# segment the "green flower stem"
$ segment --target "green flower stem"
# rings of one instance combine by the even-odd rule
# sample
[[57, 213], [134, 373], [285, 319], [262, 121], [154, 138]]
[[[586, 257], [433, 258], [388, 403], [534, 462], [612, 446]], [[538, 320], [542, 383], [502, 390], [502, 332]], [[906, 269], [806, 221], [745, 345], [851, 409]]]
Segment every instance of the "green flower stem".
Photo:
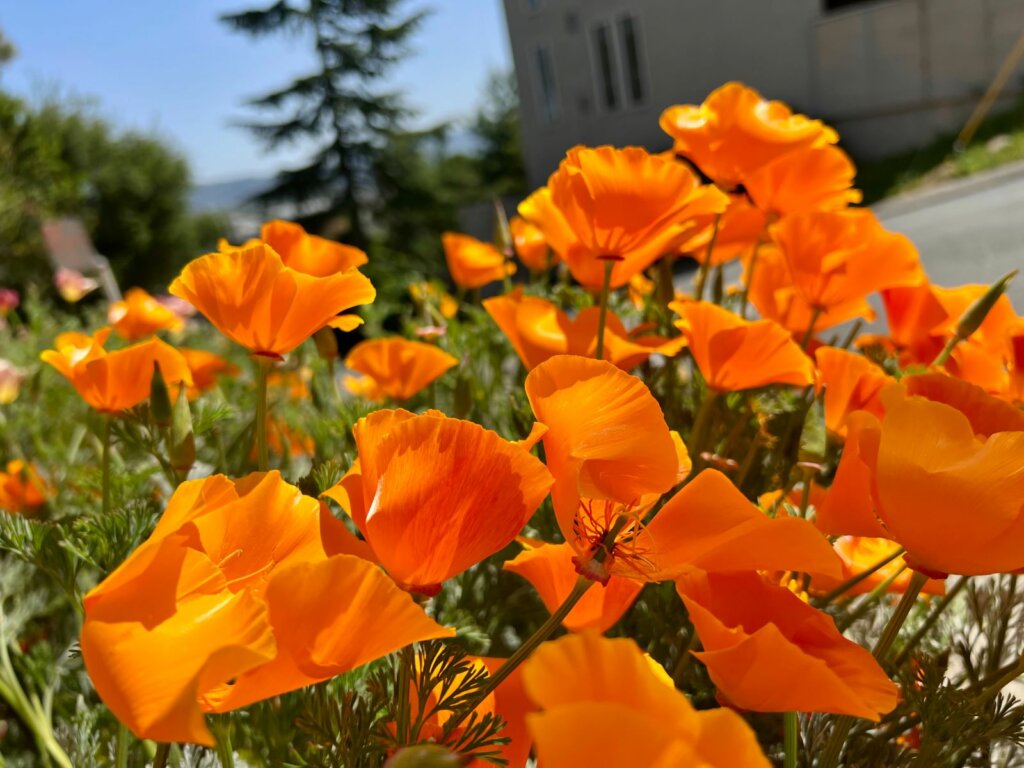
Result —
[[799, 745], [799, 730], [798, 717], [796, 711], [790, 711], [783, 714], [784, 724], [784, 743], [785, 749], [784, 768], [797, 768], [797, 764]]
[[695, 286], [695, 298], [698, 302], [702, 300], [707, 280], [711, 267], [713, 251], [717, 240], [722, 214], [720, 213], [715, 216], [711, 237], [706, 250], [704, 259], [699, 268]]
[[270, 365], [270, 360], [261, 356], [256, 356], [254, 360], [256, 368], [256, 385], [257, 389], [256, 398], [255, 428], [259, 471], [267, 471], [268, 467], [267, 423], [268, 413], [267, 390], [267, 382]]
[[153, 768], [166, 768], [166, 766], [171, 747], [171, 743], [159, 743], [153, 763]]
[[118, 722], [115, 744], [115, 768], [127, 768], [128, 762], [128, 748], [129, 734], [127, 729], [123, 723]]
[[600, 306], [598, 322], [595, 359], [599, 360], [603, 360], [605, 330], [609, 299], [611, 277], [614, 264], [613, 260], [609, 259], [605, 261], [603, 281], [600, 298]]
[[894, 666], [899, 667], [909, 656], [912, 651], [917, 645], [932, 628], [944, 612], [969, 581], [968, 577], [962, 577], [945, 594], [917, 631], [908, 639], [894, 661]]
[[[873, 654], [878, 663], [883, 664], [902, 626], [914, 605], [921, 590], [928, 580], [927, 576], [915, 571], [908, 587], [896, 609], [890, 618], [873, 650]], [[836, 718], [830, 738], [823, 751], [818, 768], [835, 768], [839, 763], [841, 753], [855, 718], [848, 716]], [[1024, 671], [1024, 657], [1022, 657], [1022, 664], [1018, 666]]]
[[688, 444], [691, 454], [691, 458], [695, 470], [700, 461], [700, 456], [704, 449], [704, 445], [710, 425], [712, 416], [719, 394], [716, 390], [709, 388], [704, 399], [700, 405]]
[[105, 518], [108, 517], [111, 511], [111, 474], [110, 469], [112, 430], [111, 422], [112, 418], [110, 415], [104, 415], [104, 422], [102, 440], [101, 471], [102, 471], [102, 511]]
[[749, 300], [750, 289], [752, 285], [758, 263], [759, 254], [768, 226], [767, 218], [765, 225], [758, 237], [753, 248], [741, 296], [740, 314], [741, 318], [746, 319]]
[[941, 351], [931, 363], [930, 367], [941, 367], [947, 362], [953, 350], [962, 339], [957, 335], [955, 333], [946, 343]]
[[813, 336], [814, 329], [822, 313], [822, 309], [819, 307], [813, 307], [812, 314], [809, 323], [801, 342], [801, 348], [806, 350]]

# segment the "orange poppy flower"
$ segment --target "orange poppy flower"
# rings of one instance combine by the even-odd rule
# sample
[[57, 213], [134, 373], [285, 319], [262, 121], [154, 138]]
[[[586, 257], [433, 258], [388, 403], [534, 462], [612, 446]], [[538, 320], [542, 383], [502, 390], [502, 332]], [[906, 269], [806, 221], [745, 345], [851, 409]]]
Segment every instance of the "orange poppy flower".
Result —
[[850, 412], [864, 410], [880, 417], [884, 410], [880, 396], [882, 390], [896, 381], [884, 371], [864, 356], [831, 347], [819, 347], [815, 353], [821, 383], [824, 387], [824, 405], [826, 426], [829, 431], [841, 437], [846, 435], [845, 421]]
[[632, 276], [644, 270], [662, 256], [676, 250], [684, 240], [706, 223], [706, 215], [724, 212], [729, 198], [713, 187], [701, 184], [698, 177], [684, 165], [634, 146], [621, 149], [604, 146], [596, 148], [574, 147], [548, 181], [552, 201], [580, 246], [563, 255], [575, 279], [590, 289], [599, 289], [603, 282], [606, 260], [612, 260], [611, 287], [616, 288], [627, 284]]
[[192, 386], [188, 391], [188, 397], [195, 398], [202, 392], [213, 388], [217, 383], [217, 378], [222, 375], [233, 376], [237, 375], [239, 371], [238, 367], [219, 355], [203, 350], [187, 348], [177, 348], [185, 360], [192, 375]]
[[103, 347], [111, 331], [108, 327], [95, 332], [92, 337], [76, 332], [64, 333], [57, 337], [55, 345], [57, 349], [44, 351], [39, 357], [55, 368], [72, 383], [78, 393], [93, 408], [104, 413], [115, 413], [134, 407], [149, 398], [154, 366], [158, 366], [165, 382], [171, 387], [178, 384], [192, 385], [191, 373], [185, 358], [175, 349], [156, 337], [116, 351], [108, 352]]
[[859, 203], [862, 198], [860, 191], [851, 188], [856, 171], [853, 162], [841, 149], [830, 144], [799, 148], [786, 153], [756, 170], [745, 179], [744, 186], [757, 208], [774, 216], [821, 211], [840, 210], [851, 204]]
[[890, 287], [920, 283], [924, 276], [916, 249], [907, 237], [886, 231], [868, 209], [853, 209], [840, 212], [814, 212], [787, 216], [770, 227], [770, 233], [779, 250], [761, 254], [750, 290], [750, 297], [762, 315], [775, 320], [793, 332], [803, 332], [817, 313], [815, 327], [821, 330], [857, 317], [872, 319], [875, 314], [865, 299], [869, 294]]
[[509, 227], [515, 250], [520, 259], [531, 271], [538, 272], [545, 271], [558, 262], [558, 255], [552, 252], [548, 245], [543, 232], [539, 227], [521, 216], [513, 216], [509, 221]]
[[119, 335], [128, 341], [133, 341], [144, 338], [162, 330], [179, 331], [184, 327], [184, 322], [176, 313], [161, 304], [147, 292], [140, 288], [131, 288], [125, 293], [125, 298], [112, 304], [108, 312], [108, 321]]
[[365, 265], [369, 261], [366, 253], [359, 248], [339, 243], [314, 235], [308, 234], [301, 225], [283, 220], [274, 220], [263, 224], [261, 231], [260, 240], [270, 246], [280, 256], [284, 265], [299, 272], [317, 277], [326, 277]]
[[473, 423], [446, 417], [435, 410], [419, 416], [403, 410], [381, 410], [359, 420], [353, 430], [359, 458], [341, 482], [323, 494], [344, 508], [394, 580], [410, 590], [434, 595], [444, 582], [506, 546], [518, 534], [549, 491], [552, 480], [544, 465], [529, 453], [529, 446], [511, 443]]
[[344, 383], [350, 392], [378, 401], [390, 398], [398, 401], [409, 399], [424, 389], [451, 368], [458, 364], [458, 359], [433, 345], [399, 338], [366, 340], [356, 345], [344, 360], [347, 367], [364, 375], [358, 378], [347, 377]]
[[907, 377], [886, 393], [884, 418], [880, 421], [866, 414], [858, 430], [857, 451], [849, 451], [850, 438], [836, 474], [836, 483], [843, 472], [850, 480], [842, 494], [836, 496], [835, 512], [826, 522], [831, 533], [866, 533], [847, 529], [866, 519], [866, 505], [881, 522], [881, 534], [905, 546], [912, 566], [927, 573], [977, 575], [1015, 571], [1024, 567], [1024, 440], [1024, 412], [978, 387], [940, 373]]
[[505, 256], [492, 244], [483, 242], [468, 235], [452, 232], [445, 232], [442, 236], [442, 243], [449, 271], [456, 285], [465, 289], [476, 289], [495, 281], [499, 281], [515, 273], [516, 268], [514, 263], [506, 261]]
[[[593, 630], [542, 644], [523, 665], [523, 680], [527, 695], [542, 711], [525, 716], [539, 763], [543, 768], [578, 768], [582, 766], [640, 766], [662, 768], [697, 765], [708, 768], [767, 768], [770, 764], [762, 752], [752, 730], [737, 713], [727, 709], [696, 711], [662, 668], [628, 639], [606, 639]], [[595, 737], [603, 732], [613, 736], [606, 738]]]
[[[435, 623], [375, 565], [343, 552], [344, 525], [272, 471], [233, 481], [221, 475], [184, 483], [176, 490], [151, 537], [84, 599], [85, 619], [79, 643], [88, 673], [103, 701], [139, 738], [213, 745], [215, 740], [203, 721], [203, 712], [224, 712], [341, 674], [413, 642], [454, 634]], [[344, 593], [346, 600], [324, 600], [326, 595]]]
[[659, 405], [641, 380], [622, 371], [609, 362], [560, 354], [535, 367], [526, 378], [525, 389], [536, 419], [548, 427], [543, 439], [548, 469], [554, 477], [552, 497], [559, 525], [563, 532], [572, 530], [582, 498], [633, 505], [652, 494], [655, 498], [678, 483], [679, 455]]
[[5, 471], [0, 471], [0, 510], [15, 514], [30, 514], [37, 508], [45, 504], [54, 494], [54, 490], [41, 475], [34, 465], [21, 460], [12, 460], [7, 463]]
[[580, 559], [593, 553], [618, 514], [630, 515], [631, 521], [616, 540], [605, 563], [603, 589], [590, 589], [562, 623], [570, 630], [593, 628], [602, 632], [614, 624], [631, 605], [645, 582], [669, 580], [693, 569], [711, 572], [729, 572], [749, 570], [788, 570], [839, 577], [842, 565], [827, 541], [808, 521], [783, 515], [772, 519], [753, 506], [720, 471], [706, 469], [674, 495], [646, 525], [639, 521], [645, 509], [630, 509], [628, 505], [582, 500], [571, 530], [562, 530], [568, 543], [560, 545], [538, 545], [527, 541], [525, 550], [504, 567], [530, 581], [549, 610], [554, 611], [569, 595], [584, 565]]
[[[574, 320], [554, 304], [542, 298], [524, 295], [521, 287], [505, 295], [484, 300], [484, 307], [511, 343], [524, 366], [529, 370], [555, 355], [566, 354], [593, 357], [596, 347], [599, 308], [591, 307], [581, 310]], [[673, 357], [685, 344], [685, 337], [669, 339], [658, 335], [641, 335], [642, 327], [630, 333], [615, 314], [608, 311], [605, 324], [604, 358], [624, 370], [629, 370], [646, 361], [652, 353]]]
[[[834, 547], [842, 561], [843, 571], [842, 578], [834, 579], [824, 575], [815, 575], [811, 582], [810, 589], [814, 594], [825, 594], [849, 580], [870, 569], [899, 549], [900, 545], [886, 538], [851, 536], [843, 536], [834, 541]], [[847, 590], [843, 595], [850, 596], [869, 593], [880, 587], [891, 578], [895, 577], [886, 590], [890, 593], [903, 594], [911, 581], [912, 573], [903, 557], [899, 557], [880, 568]], [[941, 595], [945, 593], [945, 580], [929, 579], [921, 591], [925, 594]]]
[[791, 591], [755, 573], [711, 574], [693, 572], [677, 580], [677, 588], [705, 650], [693, 654], [705, 664], [713, 682], [729, 703], [742, 709], [765, 712], [815, 712], [851, 715], [877, 721], [898, 703], [898, 690], [867, 650], [842, 636], [831, 617], [805, 603]]
[[1012, 400], [1019, 403], [1024, 402], [1024, 318], [1013, 325], [1007, 332], [1007, 339], [1009, 347], [1009, 372], [1007, 397]]
[[709, 387], [717, 391], [738, 391], [773, 384], [808, 386], [815, 380], [813, 362], [800, 348], [785, 329], [770, 320], [748, 321], [716, 305], [705, 302], [673, 302], [669, 307], [683, 317], [675, 324], [683, 330], [696, 363]]
[[675, 151], [685, 156], [724, 189], [731, 189], [745, 182], [755, 172], [776, 158], [797, 149], [836, 143], [839, 135], [821, 122], [793, 112], [781, 101], [767, 101], [755, 90], [737, 82], [730, 82], [713, 91], [701, 105], [679, 105], [667, 108], [661, 115], [660, 126], [675, 141]]
[[[503, 569], [525, 578], [533, 587], [549, 612], [553, 613], [569, 597], [580, 577], [574, 560], [578, 557], [577, 549], [568, 543], [550, 544], [528, 539], [519, 539], [525, 548], [516, 557], [503, 565]], [[602, 633], [613, 626], [634, 602], [644, 585], [643, 581], [612, 574], [603, 588], [592, 588], [586, 592], [561, 623], [565, 628], [575, 632], [590, 628]]]
[[254, 354], [279, 359], [291, 351], [322, 327], [329, 326], [343, 330], [352, 330], [363, 322], [355, 315], [338, 315], [351, 307], [372, 302], [376, 294], [371, 282], [354, 268], [324, 276], [308, 273], [287, 265], [272, 247], [259, 243], [251, 247], [224, 253], [212, 253], [190, 262], [170, 285], [170, 293], [191, 302], [221, 332]]

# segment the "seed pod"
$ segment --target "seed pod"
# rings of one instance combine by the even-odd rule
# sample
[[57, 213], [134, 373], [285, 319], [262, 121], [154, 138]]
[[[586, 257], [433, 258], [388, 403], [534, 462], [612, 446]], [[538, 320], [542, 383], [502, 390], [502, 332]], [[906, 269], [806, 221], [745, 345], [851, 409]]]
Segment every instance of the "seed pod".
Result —
[[161, 428], [169, 426], [172, 409], [168, 387], [160, 370], [159, 364], [155, 362], [151, 381], [150, 400], [150, 412], [154, 423]]
[[194, 462], [196, 457], [195, 441], [190, 409], [184, 388], [182, 388], [174, 405], [170, 431], [168, 437], [168, 450], [170, 463], [176, 472], [183, 475], [187, 474]]
[[1019, 270], [1013, 270], [994, 283], [991, 287], [968, 308], [960, 318], [956, 327], [956, 339], [964, 340], [971, 336], [981, 325], [998, 300], [1005, 292], [1010, 283], [1017, 274]]

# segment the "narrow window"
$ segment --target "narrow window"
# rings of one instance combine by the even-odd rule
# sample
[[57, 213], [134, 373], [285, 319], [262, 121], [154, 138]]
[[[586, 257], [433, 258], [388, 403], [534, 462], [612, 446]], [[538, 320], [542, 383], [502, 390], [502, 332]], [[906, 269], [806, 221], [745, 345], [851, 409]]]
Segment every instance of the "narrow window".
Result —
[[599, 99], [606, 109], [613, 110], [618, 109], [618, 92], [611, 35], [607, 24], [599, 24], [593, 30], [593, 41], [597, 64]]
[[551, 122], [557, 119], [559, 110], [558, 99], [555, 81], [553, 64], [550, 49], [539, 46], [536, 50], [536, 62], [539, 90], [541, 114], [546, 122]]
[[619, 28], [621, 49], [624, 60], [624, 69], [625, 81], [630, 101], [634, 104], [642, 103], [646, 95], [646, 87], [643, 76], [638, 25], [634, 16], [623, 16], [619, 22]]

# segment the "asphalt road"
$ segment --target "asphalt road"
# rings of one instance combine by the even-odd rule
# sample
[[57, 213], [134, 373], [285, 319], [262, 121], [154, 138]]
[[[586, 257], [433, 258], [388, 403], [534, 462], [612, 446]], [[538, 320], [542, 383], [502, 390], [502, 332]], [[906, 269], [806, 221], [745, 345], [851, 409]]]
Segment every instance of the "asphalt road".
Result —
[[[928, 193], [880, 204], [875, 210], [885, 226], [910, 237], [917, 246], [930, 279], [938, 285], [953, 286], [968, 283], [991, 283], [1014, 268], [1024, 271], [1024, 171], [990, 177], [986, 180], [967, 180], [949, 185], [936, 194]], [[1024, 313], [1024, 273], [1010, 287], [1009, 293], [1018, 313]]]

